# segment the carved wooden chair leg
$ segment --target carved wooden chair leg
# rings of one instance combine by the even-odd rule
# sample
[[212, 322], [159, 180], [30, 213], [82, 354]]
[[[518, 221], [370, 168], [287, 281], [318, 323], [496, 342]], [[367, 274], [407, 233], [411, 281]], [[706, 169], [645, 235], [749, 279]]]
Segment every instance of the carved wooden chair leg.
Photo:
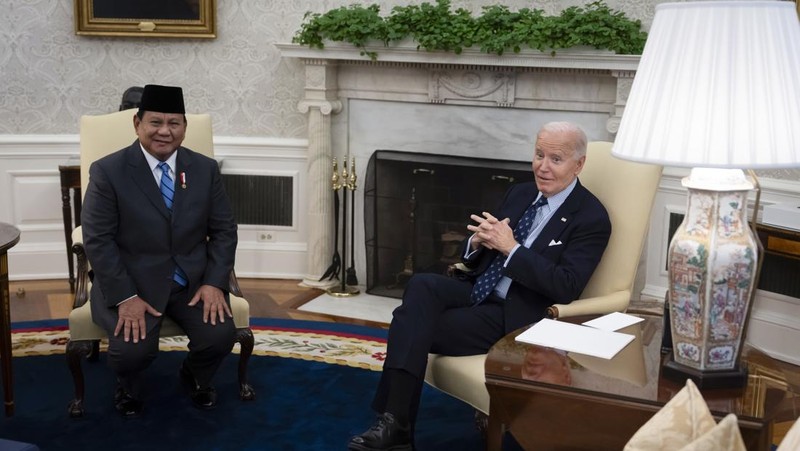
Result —
[[82, 417], [84, 413], [84, 405], [83, 405], [85, 389], [81, 358], [90, 356], [92, 352], [92, 341], [84, 340], [75, 341], [69, 340], [66, 346], [66, 354], [67, 364], [73, 378], [75, 393], [75, 397], [68, 405], [68, 412], [71, 418]]
[[255, 400], [255, 392], [253, 388], [247, 381], [247, 367], [254, 348], [254, 337], [251, 329], [249, 328], [239, 328], [236, 332], [236, 340], [240, 345], [240, 356], [238, 370], [238, 375], [240, 387], [240, 398], [244, 401]]

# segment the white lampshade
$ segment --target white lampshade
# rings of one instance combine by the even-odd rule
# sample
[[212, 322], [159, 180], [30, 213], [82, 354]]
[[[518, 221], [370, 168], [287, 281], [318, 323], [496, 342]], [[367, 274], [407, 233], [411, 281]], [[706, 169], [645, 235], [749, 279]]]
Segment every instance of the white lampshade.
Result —
[[708, 1], [704, 2], [666, 3], [658, 5], [649, 36], [627, 102], [612, 153], [621, 158], [670, 166], [733, 168], [770, 168], [800, 166], [800, 23], [793, 1]]

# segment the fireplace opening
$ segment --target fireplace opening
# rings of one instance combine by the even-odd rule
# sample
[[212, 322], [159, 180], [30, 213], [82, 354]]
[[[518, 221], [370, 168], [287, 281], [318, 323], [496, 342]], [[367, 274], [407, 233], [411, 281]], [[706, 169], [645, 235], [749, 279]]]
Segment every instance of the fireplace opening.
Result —
[[530, 161], [514, 161], [386, 150], [377, 150], [370, 157], [366, 172], [364, 211], [367, 273], [366, 290], [369, 294], [400, 298], [410, 276], [417, 272], [430, 272], [445, 273], [448, 265], [460, 261], [460, 244], [468, 235], [469, 215], [496, 209], [510, 184], [534, 180]]

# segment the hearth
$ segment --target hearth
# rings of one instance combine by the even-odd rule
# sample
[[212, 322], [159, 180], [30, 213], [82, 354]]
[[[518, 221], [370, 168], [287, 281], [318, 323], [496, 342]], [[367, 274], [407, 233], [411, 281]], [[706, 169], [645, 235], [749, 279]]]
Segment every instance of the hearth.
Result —
[[460, 261], [460, 244], [468, 234], [469, 215], [495, 209], [510, 184], [533, 180], [530, 162], [501, 160], [387, 150], [377, 150], [370, 157], [365, 178], [364, 209], [367, 272], [366, 291], [370, 294], [400, 298], [410, 276], [417, 272], [445, 272], [448, 265]]

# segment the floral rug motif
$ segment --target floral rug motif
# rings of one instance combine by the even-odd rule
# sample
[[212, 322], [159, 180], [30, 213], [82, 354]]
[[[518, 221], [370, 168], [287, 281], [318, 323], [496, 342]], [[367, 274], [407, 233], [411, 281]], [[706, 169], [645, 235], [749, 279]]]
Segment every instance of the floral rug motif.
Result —
[[[270, 356], [315, 361], [377, 371], [381, 371], [386, 352], [386, 338], [336, 331], [302, 327], [293, 328], [274, 326], [252, 326], [255, 342], [254, 355]], [[64, 354], [69, 335], [68, 328], [64, 327], [30, 328], [12, 331], [12, 354], [16, 357], [39, 355]], [[188, 338], [184, 336], [160, 338], [160, 351], [186, 351], [188, 344]], [[101, 340], [101, 351], [105, 351], [107, 346], [106, 340]], [[238, 353], [238, 345], [233, 352]], [[309, 322], [301, 322], [302, 326]]]

